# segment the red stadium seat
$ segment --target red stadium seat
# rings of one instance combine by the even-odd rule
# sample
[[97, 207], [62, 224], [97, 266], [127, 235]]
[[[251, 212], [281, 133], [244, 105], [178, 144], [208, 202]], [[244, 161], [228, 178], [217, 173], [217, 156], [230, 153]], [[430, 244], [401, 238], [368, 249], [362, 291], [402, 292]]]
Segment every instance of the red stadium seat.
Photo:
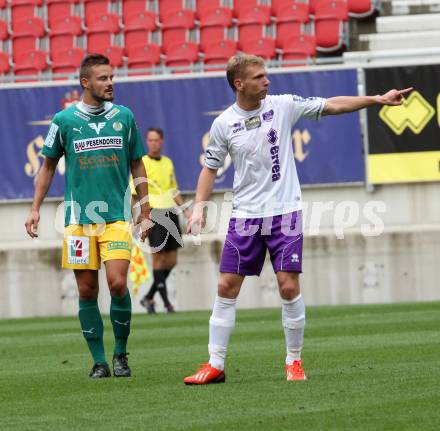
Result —
[[124, 32], [124, 41], [125, 51], [127, 52], [131, 47], [142, 46], [151, 42], [150, 39], [150, 31], [146, 30], [132, 30]]
[[220, 7], [209, 9], [203, 9], [200, 13], [200, 27], [208, 27], [217, 26], [228, 27], [232, 25], [232, 10], [228, 8]]
[[259, 24], [254, 24], [256, 25], [247, 25], [240, 27], [239, 28], [239, 48], [242, 49], [243, 45], [244, 44], [248, 41], [250, 41], [258, 39], [264, 37], [264, 26]]
[[59, 17], [53, 20], [49, 35], [71, 34], [77, 36], [81, 35], [83, 31], [82, 26], [82, 21], [80, 17], [76, 16], [69, 16], [65, 17]]
[[186, 29], [180, 28], [175, 29], [170, 29], [166, 31], [162, 31], [162, 49], [164, 53], [167, 53], [170, 46], [175, 44], [184, 43], [188, 41], [188, 34]]
[[37, 6], [41, 5], [41, 1], [33, 0], [34, 1], [22, 2], [12, 2], [11, 5], [12, 30], [15, 31], [16, 27], [16, 24], [26, 19], [31, 19], [36, 16]]
[[99, 52], [104, 49], [108, 47], [113, 45], [113, 34], [109, 32], [100, 32], [96, 33], [92, 33], [87, 35], [87, 51], [90, 53], [94, 53]]
[[87, 48], [88, 52], [95, 52], [99, 50], [113, 45], [112, 40], [113, 34], [119, 33], [119, 17], [115, 14], [106, 14], [103, 15], [86, 18], [87, 28]]
[[269, 60], [274, 58], [276, 54], [275, 47], [275, 40], [271, 38], [258, 38], [260, 39], [251, 40], [243, 42], [241, 46], [243, 51], [247, 53], [259, 56], [265, 59], [265, 60]]
[[239, 43], [241, 47], [248, 41], [263, 37], [264, 26], [271, 23], [271, 16], [270, 7], [261, 5], [249, 6], [240, 8], [238, 17], [239, 23]]
[[200, 48], [203, 52], [207, 44], [217, 41], [221, 41], [225, 39], [225, 30], [232, 25], [232, 10], [227, 8], [215, 8], [213, 9], [202, 9], [200, 16]]
[[59, 17], [53, 20], [50, 30], [50, 35], [61, 34], [73, 34], [77, 36], [81, 35], [83, 31], [82, 26], [82, 19], [77, 16], [67, 16], [65, 17]]
[[8, 25], [6, 21], [0, 19], [0, 40], [5, 40], [9, 38], [8, 27]]
[[47, 64], [46, 57], [47, 53], [44, 51], [35, 50], [33, 51], [18, 55], [15, 61], [14, 73], [19, 76], [24, 75], [37, 75], [43, 71], [47, 68]]
[[[272, 10], [272, 14], [277, 17], [279, 17], [279, 10], [282, 8], [289, 6], [293, 4], [298, 4], [300, 0], [272, 0], [271, 4]], [[305, 4], [308, 9], [308, 4], [306, 3], [302, 3], [300, 4]]]
[[163, 17], [162, 22], [163, 30], [179, 28], [190, 29], [194, 28], [195, 22], [195, 16], [193, 11], [188, 9], [182, 9], [180, 10], [174, 10], [166, 12]]
[[69, 16], [71, 17], [58, 18], [53, 21], [51, 30], [49, 34], [50, 40], [50, 52], [51, 58], [53, 58], [53, 54], [58, 51], [63, 51], [74, 47], [76, 38], [82, 34], [82, 21], [80, 17], [74, 16]]
[[75, 73], [78, 69], [82, 60], [86, 54], [82, 49], [76, 48], [66, 50], [57, 52], [53, 59], [52, 64], [52, 73]]
[[0, 9], [2, 9], [6, 8], [7, 4], [6, 0], [0, 0]]
[[44, 23], [42, 19], [37, 17], [29, 18], [17, 22], [14, 30], [13, 31], [13, 36], [28, 35], [33, 35], [37, 37], [42, 37], [45, 33]]
[[160, 46], [153, 44], [146, 44], [128, 48], [128, 69], [150, 69], [159, 64], [160, 62]]
[[156, 25], [156, 14], [151, 11], [144, 11], [140, 12], [134, 12], [128, 15], [124, 16], [124, 32], [135, 30], [142, 30], [155, 31], [157, 26]]
[[52, 60], [55, 53], [62, 51], [64, 51], [67, 49], [71, 49], [75, 48], [76, 42], [76, 37], [72, 34], [61, 34], [57, 35], [50, 35], [50, 56]]
[[277, 11], [277, 47], [282, 47], [283, 41], [292, 36], [299, 36], [303, 31], [304, 24], [309, 23], [308, 5], [303, 3], [293, 3], [280, 6]]
[[86, 19], [95, 16], [104, 15], [109, 13], [110, 5], [110, 1], [108, 0], [84, 0], [85, 14]]
[[299, 35], [301, 36], [289, 38], [285, 40], [282, 47], [282, 59], [285, 61], [294, 61], [294, 64], [287, 64], [284, 66], [298, 66], [306, 64], [312, 58], [316, 56], [316, 41], [314, 36], [308, 35]]
[[363, 18], [374, 15], [376, 12], [376, 7], [373, 0], [348, 0], [348, 6], [349, 16], [355, 18]]
[[3, 52], [0, 51], [0, 75], [2, 75], [9, 72], [10, 69], [9, 56], [7, 53]]
[[88, 33], [97, 32], [102, 32], [119, 33], [119, 16], [116, 14], [109, 13], [96, 16], [86, 16], [86, 25]]
[[98, 50], [93, 51], [102, 54], [108, 57], [110, 61], [111, 66], [117, 68], [122, 66], [123, 62], [123, 48], [118, 46], [108, 46], [106, 47]]
[[334, 52], [338, 51], [343, 48], [344, 44], [344, 29], [343, 22], [338, 20], [321, 20], [316, 22], [315, 27], [315, 31], [317, 42], [317, 50], [324, 52]]
[[200, 29], [200, 49], [203, 53], [206, 49], [207, 45], [213, 42], [221, 41], [225, 40], [227, 28], [219, 26], [215, 26], [211, 27], [205, 27]]
[[239, 9], [239, 13], [238, 17], [240, 25], [253, 24], [270, 24], [271, 20], [271, 14], [270, 7], [263, 5], [256, 5], [254, 6], [250, 5], [245, 7], [244, 6]]
[[123, 14], [123, 20], [125, 25], [126, 19], [129, 15], [141, 13], [147, 11], [147, 7], [148, 3], [146, 0], [125, 0], [122, 2]]
[[288, 4], [283, 4], [277, 9], [276, 20], [277, 23], [290, 22], [300, 22], [305, 23], [309, 21], [309, 9], [307, 4], [303, 3], [296, 2], [292, 2]]
[[39, 38], [31, 35], [23, 36], [13, 37], [13, 57], [14, 63], [18, 57], [23, 54], [28, 53], [32, 51], [38, 50], [38, 44]]
[[315, 19], [335, 19], [339, 20], [344, 21], [348, 20], [348, 8], [346, 0], [322, 0], [316, 4], [315, 11]]
[[74, 9], [75, 0], [54, 1], [54, 0], [51, 1], [49, 0], [47, 5], [48, 17], [48, 27], [51, 28], [55, 20], [62, 18], [68, 17], [73, 15]]
[[157, 3], [159, 3], [159, 14], [161, 22], [163, 20], [165, 15], [169, 13], [171, 11], [177, 10], [181, 10], [184, 8], [184, 4], [183, 0], [161, 0]]
[[211, 43], [206, 46], [204, 60], [204, 65], [216, 65], [222, 67], [210, 67], [205, 69], [210, 71], [217, 70], [224, 70], [229, 58], [236, 54], [237, 50], [237, 42], [230, 40], [224, 40], [217, 42]]
[[195, 16], [193, 11], [186, 9], [176, 10], [166, 13], [163, 18], [162, 27], [162, 43], [163, 51], [167, 52], [169, 47], [173, 44], [180, 44], [187, 41], [187, 34], [188, 30], [193, 29], [195, 25]]
[[257, 0], [237, 0], [235, 1], [234, 2], [234, 13], [236, 17], [239, 17], [242, 12], [243, 9], [247, 9], [250, 7], [256, 6], [260, 6], [260, 2]]
[[25, 19], [16, 23], [15, 30], [12, 35], [13, 43], [13, 58], [15, 62], [18, 55], [27, 53], [38, 49], [38, 38], [45, 35], [44, 22], [39, 18], [35, 17], [33, 18]]
[[[196, 5], [197, 16], [200, 18], [205, 11], [208, 10], [217, 8], [222, 7], [222, 3], [221, 0], [197, 0]], [[231, 12], [232, 14], [232, 9]]]
[[[190, 42], [184, 42], [171, 45], [167, 53], [166, 60], [166, 65], [169, 67], [176, 67], [189, 66], [197, 62], [198, 58], [198, 48], [197, 44]], [[190, 71], [188, 69], [176, 71], [182, 73]]]
[[323, 0], [316, 5], [315, 12], [315, 30], [317, 45], [317, 50], [325, 52], [334, 52], [340, 50], [344, 45], [344, 28], [343, 23], [348, 20], [348, 8], [346, 2], [337, 0]]

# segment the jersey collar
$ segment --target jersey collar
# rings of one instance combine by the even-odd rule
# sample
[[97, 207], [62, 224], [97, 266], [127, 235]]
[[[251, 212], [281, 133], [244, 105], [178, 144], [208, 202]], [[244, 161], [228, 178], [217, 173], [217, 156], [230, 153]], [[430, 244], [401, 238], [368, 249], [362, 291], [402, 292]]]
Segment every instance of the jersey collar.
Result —
[[104, 102], [103, 110], [100, 114], [96, 115], [88, 111], [87, 107], [86, 106], [82, 100], [76, 104], [76, 108], [80, 111], [87, 115], [91, 115], [98, 116], [105, 114], [114, 106], [112, 102]]
[[262, 101], [260, 106], [258, 109], [251, 111], [244, 110], [238, 106], [239, 105], [235, 102], [232, 106], [235, 111], [241, 115], [246, 117], [249, 116], [253, 116], [259, 113], [263, 110], [266, 103], [267, 97], [263, 100]]

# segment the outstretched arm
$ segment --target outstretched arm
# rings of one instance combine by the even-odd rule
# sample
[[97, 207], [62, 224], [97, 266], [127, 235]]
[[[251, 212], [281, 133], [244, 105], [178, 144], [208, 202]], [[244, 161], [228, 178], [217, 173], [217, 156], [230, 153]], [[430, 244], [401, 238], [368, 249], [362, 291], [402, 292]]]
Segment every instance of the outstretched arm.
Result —
[[386, 105], [397, 106], [402, 104], [404, 100], [404, 95], [410, 92], [414, 88], [410, 87], [402, 90], [393, 89], [382, 95], [370, 96], [340, 96], [327, 99], [323, 110], [322, 115], [334, 115], [352, 112], [377, 104]]
[[30, 237], [34, 238], [38, 237], [37, 229], [40, 218], [39, 212], [43, 201], [48, 191], [54, 175], [58, 160], [50, 157], [45, 157], [43, 164], [37, 175], [35, 186], [35, 190], [34, 197], [30, 212], [25, 223], [26, 230]]
[[217, 169], [212, 169], [205, 166], [202, 170], [200, 174], [197, 186], [195, 202], [194, 209], [190, 219], [187, 226], [187, 233], [199, 234], [202, 227], [204, 223], [203, 208], [203, 202], [207, 201], [211, 194], [213, 189], [217, 171]]

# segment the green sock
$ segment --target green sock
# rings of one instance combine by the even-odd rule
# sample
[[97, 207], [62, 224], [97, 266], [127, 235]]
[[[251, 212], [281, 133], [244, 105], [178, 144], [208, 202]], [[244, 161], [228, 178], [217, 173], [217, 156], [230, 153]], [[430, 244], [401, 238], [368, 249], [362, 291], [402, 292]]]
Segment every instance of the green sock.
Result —
[[117, 355], [127, 353], [126, 349], [127, 341], [130, 331], [131, 316], [132, 312], [131, 298], [128, 290], [127, 293], [124, 297], [111, 297], [110, 318], [112, 323], [115, 340], [115, 347], [114, 354]]
[[78, 314], [82, 331], [94, 360], [94, 362], [104, 364], [107, 362], [105, 356], [103, 338], [103, 331], [104, 333], [103, 323], [98, 305], [97, 300], [85, 300], [79, 299], [79, 310]]

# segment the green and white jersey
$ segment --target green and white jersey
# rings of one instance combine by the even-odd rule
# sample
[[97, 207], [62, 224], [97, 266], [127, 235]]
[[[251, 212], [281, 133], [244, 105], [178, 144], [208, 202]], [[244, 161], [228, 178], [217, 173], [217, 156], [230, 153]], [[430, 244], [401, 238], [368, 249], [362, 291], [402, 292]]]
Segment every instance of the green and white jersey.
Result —
[[131, 192], [128, 186], [131, 161], [142, 157], [146, 152], [132, 113], [127, 107], [106, 102], [102, 113], [98, 115], [89, 114], [81, 102], [57, 113], [53, 119], [42, 152], [44, 156], [57, 159], [64, 155], [66, 164], [65, 185], [65, 225], [74, 224], [88, 224], [130, 220], [131, 216], [130, 205]]

